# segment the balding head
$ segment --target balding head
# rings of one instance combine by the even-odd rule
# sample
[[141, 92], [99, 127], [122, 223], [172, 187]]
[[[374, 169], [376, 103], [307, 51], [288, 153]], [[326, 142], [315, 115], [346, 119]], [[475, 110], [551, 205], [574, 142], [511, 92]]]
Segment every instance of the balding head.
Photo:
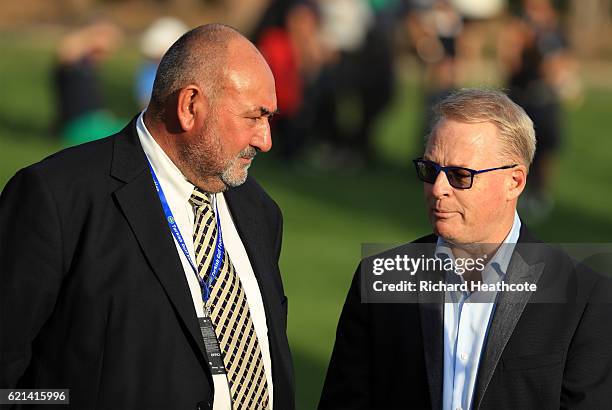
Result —
[[274, 78], [268, 64], [254, 45], [234, 29], [220, 24], [210, 24], [193, 29], [178, 40], [168, 51], [160, 63], [151, 100], [144, 119], [145, 125], [152, 136], [187, 179], [195, 185], [208, 192], [218, 192], [241, 184], [246, 180], [248, 168], [257, 152], [266, 152], [272, 147], [269, 118], [277, 108]]
[[158, 67], [148, 111], [154, 116], [159, 118], [164, 114], [164, 109], [172, 100], [181, 88], [189, 84], [197, 84], [203, 87], [210, 101], [214, 100], [223, 84], [223, 76], [227, 61], [230, 44], [234, 42], [246, 43], [255, 48], [245, 37], [236, 30], [229, 26], [221, 24], [207, 24], [188, 31], [173, 44], [163, 57]]

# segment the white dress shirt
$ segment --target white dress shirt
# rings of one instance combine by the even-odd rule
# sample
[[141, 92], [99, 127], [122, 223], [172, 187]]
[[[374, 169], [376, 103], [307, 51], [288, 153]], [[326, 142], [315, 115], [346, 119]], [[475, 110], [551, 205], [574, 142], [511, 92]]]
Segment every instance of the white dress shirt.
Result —
[[[213, 200], [217, 205], [225, 249], [231, 260], [243, 286], [260, 346], [269, 390], [269, 401], [271, 410], [273, 399], [273, 388], [271, 370], [271, 361], [265, 312], [261, 293], [247, 253], [238, 233], [223, 194], [218, 193], [213, 195]], [[138, 118], [136, 127], [139, 139], [145, 153], [160, 183], [170, 208], [188, 249], [191, 259], [195, 260], [193, 237], [194, 220], [195, 216], [189, 200], [195, 186], [189, 182], [157, 143], [146, 128], [143, 120], [144, 110]], [[174, 240], [191, 293], [195, 311], [198, 317], [204, 317], [202, 297], [200, 285], [195, 273], [175, 238]], [[213, 375], [214, 391], [214, 401], [213, 410], [231, 410], [231, 396], [226, 375]]]
[[[443, 356], [444, 364], [443, 387], [443, 410], [467, 410], [471, 409], [474, 391], [483, 345], [486, 338], [495, 302], [482, 302], [483, 297], [493, 301], [497, 293], [491, 292], [458, 292], [453, 294], [446, 293], [446, 300], [453, 303], [446, 302], [444, 308], [444, 349]], [[495, 254], [488, 262], [482, 272], [482, 282], [488, 284], [497, 283], [504, 278], [516, 243], [520, 232], [521, 222], [516, 212], [511, 230]], [[435, 254], [441, 258], [455, 259], [449, 246], [442, 238], [438, 238]], [[452, 273], [447, 273], [447, 277], [453, 278], [463, 281], [462, 277]]]

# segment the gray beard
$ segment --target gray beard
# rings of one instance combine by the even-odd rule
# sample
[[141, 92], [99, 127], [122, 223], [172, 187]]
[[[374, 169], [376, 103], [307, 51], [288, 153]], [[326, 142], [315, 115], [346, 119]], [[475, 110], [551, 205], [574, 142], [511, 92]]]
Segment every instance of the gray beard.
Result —
[[237, 158], [236, 158], [228, 164], [224, 171], [220, 174], [220, 178], [227, 187], [236, 187], [242, 185], [246, 180], [248, 176], [248, 169], [250, 166], [250, 164], [243, 168], [244, 171], [237, 175], [232, 175], [232, 170], [235, 169], [235, 164], [240, 158], [245, 157], [255, 157], [256, 152], [255, 148], [249, 146], [242, 150], [239, 154]]
[[243, 157], [250, 158], [254, 157], [257, 152], [254, 147], [248, 146], [243, 150], [234, 158], [230, 160], [224, 161], [220, 158], [221, 147], [220, 144], [220, 139], [215, 131], [210, 129], [204, 131], [198, 141], [188, 145], [186, 144], [179, 148], [180, 160], [184, 169], [188, 169], [194, 176], [200, 180], [205, 180], [216, 177], [220, 179], [225, 186], [222, 192], [231, 187], [236, 187], [242, 185], [246, 180], [248, 176], [248, 165], [241, 170], [239, 169], [238, 160]]

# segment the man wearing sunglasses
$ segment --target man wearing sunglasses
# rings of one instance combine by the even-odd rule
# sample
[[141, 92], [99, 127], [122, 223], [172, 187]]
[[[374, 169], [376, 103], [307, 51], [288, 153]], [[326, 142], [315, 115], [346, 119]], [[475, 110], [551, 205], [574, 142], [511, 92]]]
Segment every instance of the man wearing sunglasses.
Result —
[[[521, 108], [499, 91], [464, 89], [449, 96], [435, 108], [437, 119], [427, 141], [423, 157], [413, 160], [417, 176], [423, 183], [428, 215], [434, 233], [403, 247], [403, 256], [396, 250], [364, 259], [356, 273], [339, 321], [336, 340], [319, 407], [325, 409], [431, 409], [456, 410], [479, 409], [608, 409], [612, 400], [612, 304], [610, 280], [574, 263], [566, 254], [536, 240], [521, 220], [516, 210], [518, 200], [525, 187], [536, 144], [533, 123]], [[444, 267], [431, 272], [425, 270], [426, 251], [419, 266], [402, 283], [404, 294], [415, 293], [415, 298], [392, 299], [370, 303], [368, 266], [375, 266], [382, 256], [396, 255], [385, 269], [400, 270], [400, 256], [418, 258], [415, 244], [427, 244], [434, 260], [454, 261], [455, 269]], [[443, 277], [443, 288], [432, 291], [420, 288], [421, 282], [430, 277]], [[484, 262], [459, 272], [456, 267], [463, 256]], [[378, 284], [386, 277], [375, 276]]]

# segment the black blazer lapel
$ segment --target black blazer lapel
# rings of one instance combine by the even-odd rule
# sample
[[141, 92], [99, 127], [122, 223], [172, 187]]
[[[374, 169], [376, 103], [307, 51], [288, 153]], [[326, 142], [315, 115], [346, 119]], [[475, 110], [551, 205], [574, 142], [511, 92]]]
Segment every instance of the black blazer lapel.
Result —
[[[418, 302], [421, 321], [421, 326], [423, 341], [424, 352], [432, 409], [437, 410], [442, 409], [443, 379], [443, 324], [444, 292], [428, 292], [425, 301], [424, 298], [425, 294], [419, 292], [419, 298]], [[439, 280], [442, 280], [442, 275], [439, 275]]]
[[[503, 351], [533, 292], [500, 292], [496, 302], [485, 347], [481, 357], [474, 395], [473, 409], [478, 409], [497, 366]], [[510, 261], [506, 275], [505, 282], [509, 284], [524, 283], [537, 283], [544, 269], [544, 263], [531, 264], [527, 262], [533, 260], [530, 254], [533, 250], [528, 244], [530, 236], [523, 226], [520, 237]]]
[[116, 190], [113, 194], [154, 272], [167, 294], [194, 347], [202, 364], [210, 378], [212, 387], [212, 380], [205, 356], [205, 350], [188, 284], [169, 228], [166, 222], [160, 202], [156, 192], [146, 159], [135, 130], [135, 120], [115, 138], [111, 175], [126, 184]]
[[294, 387], [286, 385], [286, 381], [292, 379], [291, 357], [286, 337], [283, 314], [280, 308], [281, 300], [279, 292], [274, 289], [278, 287], [274, 273], [277, 269], [276, 264], [272, 257], [272, 251], [261, 241], [261, 236], [266, 230], [261, 221], [255, 214], [261, 208], [261, 204], [255, 202], [250, 196], [242, 194], [243, 187], [230, 190], [224, 193], [225, 198], [242, 242], [245, 248], [258, 283], [265, 309], [272, 366], [272, 374], [274, 386], [274, 400], [273, 407], [278, 408], [283, 407], [284, 403], [293, 402], [289, 396], [285, 397]]

